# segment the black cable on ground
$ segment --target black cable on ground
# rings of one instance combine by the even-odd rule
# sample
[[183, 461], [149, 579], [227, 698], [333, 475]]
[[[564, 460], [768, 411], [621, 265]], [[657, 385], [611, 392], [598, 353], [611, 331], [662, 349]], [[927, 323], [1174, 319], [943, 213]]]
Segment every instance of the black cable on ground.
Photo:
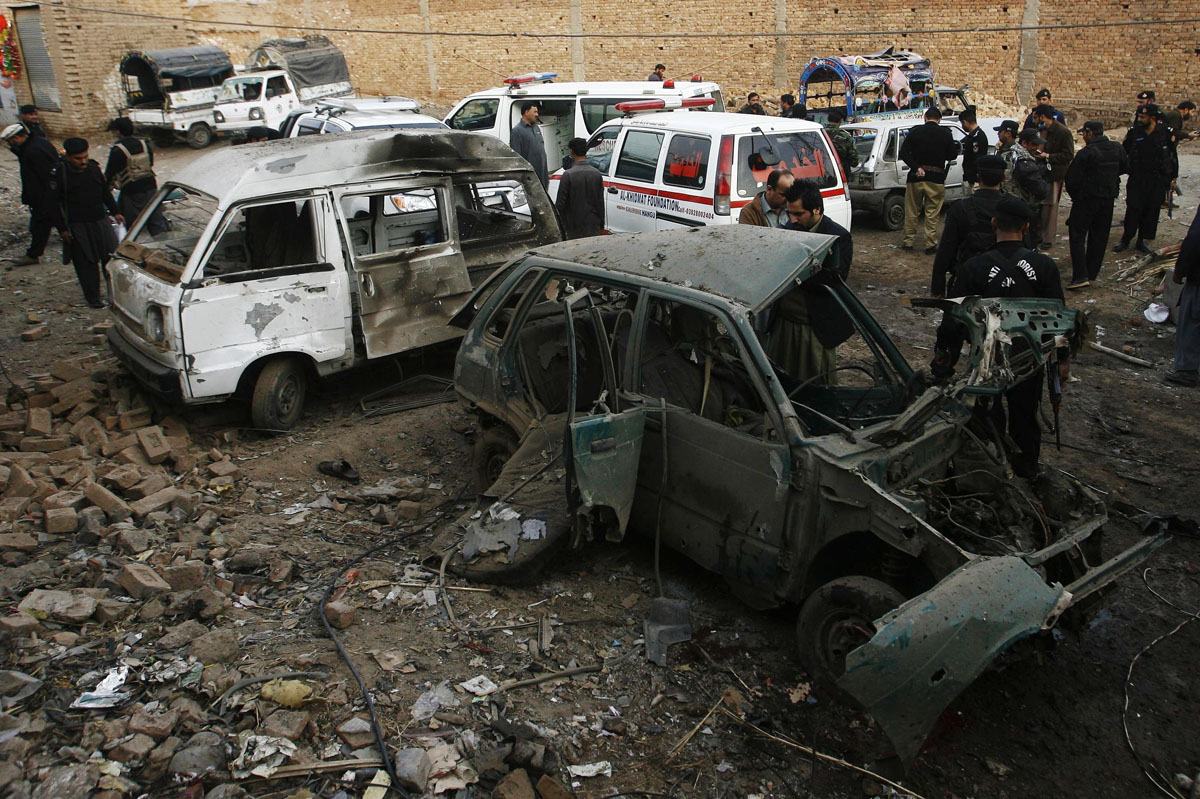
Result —
[[327, 585], [318, 605], [318, 614], [328, 636], [352, 674], [364, 699], [371, 722], [373, 732], [381, 754], [381, 758], [391, 783], [389, 790], [395, 789], [404, 799], [410, 799], [410, 795], [400, 786], [392, 757], [387, 747], [387, 742], [382, 730], [371, 694], [326, 616], [326, 605], [340, 577], [351, 568], [379, 552], [401, 543], [424, 532], [426, 528], [421, 528], [390, 539], [362, 553], [355, 558], [342, 564], [336, 571]]

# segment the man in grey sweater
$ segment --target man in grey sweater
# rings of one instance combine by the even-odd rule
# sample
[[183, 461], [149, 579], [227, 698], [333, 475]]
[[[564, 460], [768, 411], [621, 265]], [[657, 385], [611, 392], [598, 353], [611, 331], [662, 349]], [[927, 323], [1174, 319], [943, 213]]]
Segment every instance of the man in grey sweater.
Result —
[[530, 163], [543, 186], [548, 186], [547, 160], [543, 140], [538, 123], [538, 104], [533, 101], [525, 101], [520, 105], [521, 119], [511, 130], [509, 144], [516, 152]]

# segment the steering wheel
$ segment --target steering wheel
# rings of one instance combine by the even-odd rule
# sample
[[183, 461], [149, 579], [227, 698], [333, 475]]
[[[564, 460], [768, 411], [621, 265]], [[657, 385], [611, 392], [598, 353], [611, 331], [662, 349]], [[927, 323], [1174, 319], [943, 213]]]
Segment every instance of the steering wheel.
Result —
[[808, 378], [789, 391], [787, 395], [789, 400], [794, 399], [795, 394], [819, 378], [842, 371], [860, 371], [867, 375], [871, 380], [873, 386], [875, 381], [875, 376], [873, 372], [865, 367], [857, 364], [843, 364], [845, 365], [836, 366], [831, 370], [819, 373]]

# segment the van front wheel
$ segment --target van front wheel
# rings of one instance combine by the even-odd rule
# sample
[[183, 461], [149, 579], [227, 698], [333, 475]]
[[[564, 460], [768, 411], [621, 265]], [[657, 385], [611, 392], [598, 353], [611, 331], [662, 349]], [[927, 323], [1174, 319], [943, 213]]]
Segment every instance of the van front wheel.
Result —
[[206, 123], [194, 123], [187, 132], [187, 144], [194, 149], [203, 149], [211, 144], [213, 137], [213, 131]]
[[301, 364], [293, 359], [279, 359], [268, 362], [257, 377], [251, 401], [251, 419], [255, 428], [266, 431], [286, 431], [291, 429], [301, 417], [306, 395], [307, 381], [305, 372]]

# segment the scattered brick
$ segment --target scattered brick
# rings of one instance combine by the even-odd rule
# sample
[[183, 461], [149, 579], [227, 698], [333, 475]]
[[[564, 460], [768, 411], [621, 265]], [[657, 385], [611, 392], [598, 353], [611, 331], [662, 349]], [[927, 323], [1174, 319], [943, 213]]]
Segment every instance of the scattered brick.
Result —
[[51, 436], [49, 437], [26, 437], [21, 440], [19, 446], [20, 451], [25, 452], [42, 452], [46, 453], [61, 450], [71, 446], [71, 441], [69, 437], [63, 436]]
[[351, 626], [355, 620], [355, 607], [349, 604], [339, 600], [330, 602], [325, 605], [325, 614], [331, 626], [338, 629], [345, 629]]
[[75, 445], [50, 453], [48, 460], [51, 463], [63, 463], [84, 458], [89, 454], [86, 448], [80, 445]]
[[45, 324], [41, 324], [25, 330], [21, 333], [21, 340], [28, 342], [38, 340], [49, 334], [49, 325]]
[[133, 486], [129, 487], [125, 492], [127, 498], [138, 500], [143, 499], [173, 484], [165, 475], [156, 472], [143, 479]]
[[122, 528], [117, 536], [117, 547], [127, 554], [135, 555], [145, 551], [150, 547], [149, 535], [145, 530], [129, 527]]
[[43, 437], [51, 435], [53, 431], [53, 421], [51, 413], [48, 409], [42, 408], [30, 408], [28, 412], [28, 416], [25, 428], [25, 432], [30, 436], [38, 436]]
[[5, 497], [30, 497], [37, 491], [37, 484], [24, 468], [13, 464], [10, 468], [10, 473], [5, 492]]
[[140, 519], [153, 512], [170, 506], [178, 494], [178, 489], [172, 486], [163, 489], [130, 504], [129, 506], [134, 517]]
[[37, 619], [31, 615], [23, 612], [13, 614], [0, 617], [0, 632], [6, 632], [13, 636], [24, 637], [40, 630], [41, 626]]
[[129, 518], [132, 513], [130, 506], [123, 500], [96, 482], [86, 482], [83, 489], [87, 499], [95, 505], [103, 509], [110, 522], [121, 522]]
[[125, 565], [117, 576], [117, 581], [126, 591], [131, 596], [136, 599], [141, 599], [170, 591], [170, 585], [151, 568], [145, 564], [137, 562], [132, 562]]
[[150, 425], [152, 421], [151, 409], [143, 407], [119, 414], [118, 421], [118, 428], [123, 432], [131, 431]]
[[79, 518], [75, 509], [71, 507], [64, 507], [45, 510], [45, 528], [47, 533], [54, 534], [65, 534], [74, 533], [79, 527]]
[[148, 461], [152, 464], [159, 464], [168, 459], [171, 452], [171, 448], [161, 430], [158, 426], [150, 426], [139, 429], [136, 435]]

